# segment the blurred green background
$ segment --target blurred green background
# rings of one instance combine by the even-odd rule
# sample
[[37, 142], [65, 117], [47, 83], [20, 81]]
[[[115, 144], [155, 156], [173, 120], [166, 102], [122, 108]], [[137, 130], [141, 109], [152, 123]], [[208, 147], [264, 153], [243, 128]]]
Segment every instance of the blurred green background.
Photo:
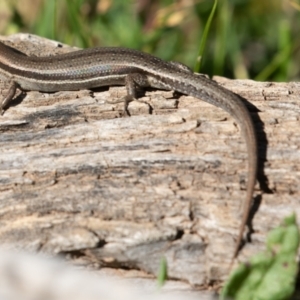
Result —
[[[178, 1], [160, 0], [21, 0], [0, 0], [0, 34], [5, 35], [21, 32], [28, 32], [80, 47], [105, 46], [121, 46], [138, 49], [155, 55], [167, 60], [175, 60], [184, 63], [193, 68], [196, 63], [202, 34], [206, 23], [213, 7], [214, 0], [184, 0]], [[232, 78], [247, 78], [266, 81], [290, 81], [299, 80], [300, 74], [300, 40], [297, 35], [300, 28], [300, 0], [219, 0], [206, 42], [201, 71], [210, 75], [220, 75]]]

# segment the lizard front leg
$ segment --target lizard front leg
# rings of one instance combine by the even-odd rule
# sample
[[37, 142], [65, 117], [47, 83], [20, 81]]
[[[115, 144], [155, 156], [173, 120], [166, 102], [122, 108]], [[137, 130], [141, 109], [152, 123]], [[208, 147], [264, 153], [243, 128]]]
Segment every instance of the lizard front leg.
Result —
[[17, 87], [18, 89], [18, 84], [14, 81], [12, 81], [11, 80], [9, 89], [1, 104], [0, 109], [0, 113], [2, 116], [4, 112], [6, 107], [8, 107], [8, 106], [12, 100], [16, 92]]

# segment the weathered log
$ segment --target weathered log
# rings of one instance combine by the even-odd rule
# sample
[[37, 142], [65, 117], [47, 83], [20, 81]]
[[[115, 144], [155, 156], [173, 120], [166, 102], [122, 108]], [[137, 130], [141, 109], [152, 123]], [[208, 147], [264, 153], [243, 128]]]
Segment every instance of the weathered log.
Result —
[[[247, 176], [247, 155], [245, 142], [235, 121], [225, 112], [193, 97], [175, 94], [170, 91], [148, 90], [140, 99], [145, 103], [133, 102], [128, 106], [132, 117], [122, 117], [123, 104], [111, 104], [106, 102], [126, 94], [125, 87], [112, 87], [88, 91], [59, 92], [50, 94], [35, 92], [19, 93], [13, 103], [0, 119], [0, 213], [1, 217], [0, 242], [21, 249], [83, 257], [91, 264], [96, 262], [100, 267], [110, 267], [137, 269], [156, 275], [162, 255], [166, 256], [170, 278], [184, 280], [196, 285], [223, 280], [227, 275], [241, 219]], [[244, 80], [231, 80], [215, 77], [220, 84], [243, 97], [253, 117], [258, 134], [260, 159], [258, 181], [251, 221], [251, 243], [247, 243], [240, 253], [239, 260], [245, 260], [262, 248], [267, 232], [281, 222], [282, 218], [294, 211], [299, 215], [300, 184], [300, 154], [299, 103], [300, 85], [296, 83], [273, 83]], [[15, 35], [5, 39], [10, 45], [32, 55], [46, 55], [74, 50], [55, 42], [27, 35]], [[1, 82], [2, 95], [5, 95], [5, 84]]]

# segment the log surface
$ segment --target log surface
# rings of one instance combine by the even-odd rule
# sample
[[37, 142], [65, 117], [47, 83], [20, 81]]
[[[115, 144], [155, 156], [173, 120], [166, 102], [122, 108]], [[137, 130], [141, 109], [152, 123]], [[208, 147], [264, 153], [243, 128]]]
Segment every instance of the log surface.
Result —
[[[179, 279], [201, 287], [211, 282], [224, 280], [227, 274], [241, 220], [241, 211], [245, 197], [245, 185], [247, 178], [247, 159], [246, 144], [234, 119], [225, 112], [193, 97], [175, 94], [171, 91], [147, 90], [141, 98], [142, 102], [133, 102], [128, 106], [132, 117], [122, 117], [123, 104], [111, 104], [107, 103], [126, 94], [125, 87], [111, 87], [91, 91], [87, 90], [47, 94], [36, 92], [18, 93], [10, 107], [0, 119], [0, 242], [16, 248], [53, 254], [63, 254], [102, 267], [138, 269], [153, 275], [157, 274], [162, 254], [167, 258], [169, 278]], [[244, 261], [263, 247], [266, 234], [271, 228], [279, 225], [282, 219], [294, 210], [299, 217], [300, 175], [299, 83], [274, 83], [245, 80], [232, 80], [216, 77], [217, 82], [243, 97], [255, 122], [259, 143], [259, 172], [251, 223], [251, 243], [247, 243], [239, 255], [239, 260]], [[19, 34], [5, 39], [8, 44], [30, 55], [47, 55], [70, 51], [75, 49], [37, 37]], [[0, 85], [3, 96], [7, 90], [8, 84], [1, 80]]]

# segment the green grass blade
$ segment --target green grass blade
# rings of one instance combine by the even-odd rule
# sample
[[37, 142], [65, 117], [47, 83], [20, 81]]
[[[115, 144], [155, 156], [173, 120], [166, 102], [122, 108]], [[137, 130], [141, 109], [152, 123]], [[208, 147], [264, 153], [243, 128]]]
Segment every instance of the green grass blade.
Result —
[[216, 30], [218, 33], [214, 41], [213, 57], [212, 58], [213, 68], [212, 75], [226, 75], [226, 57], [229, 53], [228, 50], [231, 49], [231, 23], [233, 18], [234, 12], [234, 7], [231, 2], [232, 1], [227, 0], [223, 0], [219, 5], [216, 18], [217, 19], [216, 26]]
[[167, 262], [165, 257], [162, 257], [161, 260], [159, 268], [159, 272], [157, 278], [158, 286], [161, 287], [165, 284], [165, 282], [167, 279]]
[[293, 49], [293, 44], [291, 34], [292, 29], [289, 23], [285, 18], [279, 22], [278, 29], [278, 52], [271, 61], [254, 79], [258, 81], [263, 81], [267, 80], [272, 76], [278, 81], [286, 81], [288, 80], [291, 63], [290, 57], [292, 56]]
[[82, 46], [85, 48], [92, 46], [91, 45], [89, 36], [90, 35], [85, 32], [85, 22], [82, 21], [80, 17], [80, 12], [81, 4], [82, 6], [81, 0], [66, 0], [68, 16], [68, 20], [70, 28], [70, 30], [79, 40], [81, 44], [80, 46]]
[[288, 45], [278, 53], [277, 54], [273, 59], [254, 79], [256, 81], [264, 81], [271, 77], [271, 76], [282, 64], [285, 61], [290, 57], [291, 49], [290, 50], [290, 45]]
[[194, 72], [200, 72], [202, 60], [204, 52], [207, 39], [210, 27], [216, 10], [218, 2], [218, 0], [215, 0], [211, 12], [204, 28], [203, 34], [201, 39], [200, 44], [197, 60], [194, 70]]
[[57, 39], [56, 28], [56, 20], [57, 6], [57, 2], [56, 0], [54, 1], [46, 1], [43, 6], [42, 10], [40, 14], [41, 17], [38, 20], [34, 25], [36, 29], [35, 32], [38, 35], [48, 38], [53, 39]]

